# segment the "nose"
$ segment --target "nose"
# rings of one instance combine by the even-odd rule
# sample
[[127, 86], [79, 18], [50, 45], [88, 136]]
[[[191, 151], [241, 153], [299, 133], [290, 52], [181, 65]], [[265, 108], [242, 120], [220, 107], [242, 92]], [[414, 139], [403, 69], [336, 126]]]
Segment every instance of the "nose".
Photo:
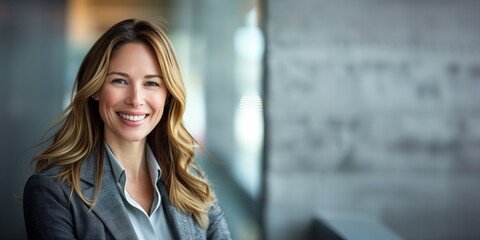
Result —
[[128, 93], [128, 97], [126, 98], [127, 102], [126, 103], [135, 107], [142, 106], [144, 103], [144, 96], [143, 91], [141, 86], [133, 85], [130, 86]]

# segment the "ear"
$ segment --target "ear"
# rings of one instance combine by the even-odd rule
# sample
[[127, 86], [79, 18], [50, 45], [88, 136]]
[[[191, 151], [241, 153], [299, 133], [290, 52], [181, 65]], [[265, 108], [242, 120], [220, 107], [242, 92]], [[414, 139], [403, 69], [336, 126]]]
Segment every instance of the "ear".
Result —
[[91, 98], [97, 101], [99, 101], [99, 98], [97, 93], [96, 93], [92, 95]]

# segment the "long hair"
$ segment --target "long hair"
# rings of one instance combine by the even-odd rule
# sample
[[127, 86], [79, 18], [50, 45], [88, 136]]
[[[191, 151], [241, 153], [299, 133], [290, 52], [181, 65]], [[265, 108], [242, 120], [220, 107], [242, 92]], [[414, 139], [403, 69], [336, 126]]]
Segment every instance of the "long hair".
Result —
[[[114, 25], [101, 36], [94, 44], [84, 59], [79, 69], [76, 79], [71, 103], [66, 109], [57, 123], [58, 131], [45, 141], [50, 144], [46, 150], [32, 160], [36, 165], [36, 173], [55, 167], [62, 167], [62, 171], [58, 176], [60, 180], [66, 181], [85, 203], [93, 208], [100, 193], [103, 171], [103, 155], [104, 151], [103, 142], [104, 137], [103, 132], [104, 124], [100, 116], [98, 102], [90, 97], [99, 90], [104, 82], [113, 52], [126, 43], [139, 42], [148, 45], [155, 54], [168, 92], [163, 115], [160, 121], [147, 137], [147, 142], [151, 147], [156, 158], [162, 170], [162, 180], [168, 189], [170, 201], [173, 205], [185, 213], [192, 214], [202, 227], [208, 227], [208, 210], [215, 198], [206, 179], [193, 161], [195, 148], [199, 145], [183, 125], [183, 117], [186, 101], [185, 90], [178, 62], [170, 42], [165, 33], [157, 26], [147, 21], [128, 19]], [[93, 200], [86, 199], [81, 191], [80, 182], [80, 172], [82, 163], [86, 157], [96, 152], [95, 192]]]

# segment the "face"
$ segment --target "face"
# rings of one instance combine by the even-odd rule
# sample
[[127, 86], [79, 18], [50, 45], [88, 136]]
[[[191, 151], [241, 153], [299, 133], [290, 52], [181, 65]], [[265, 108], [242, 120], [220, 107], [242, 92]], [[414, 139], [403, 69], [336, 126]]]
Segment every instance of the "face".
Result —
[[147, 136], [155, 127], [161, 119], [167, 94], [166, 88], [162, 78], [160, 69], [154, 53], [148, 46], [142, 43], [127, 43], [115, 51], [111, 58], [106, 78], [101, 88], [97, 93], [92, 97], [99, 102], [99, 109], [100, 115], [104, 123], [105, 138], [109, 144], [125, 142], [134, 142], [145, 141]]

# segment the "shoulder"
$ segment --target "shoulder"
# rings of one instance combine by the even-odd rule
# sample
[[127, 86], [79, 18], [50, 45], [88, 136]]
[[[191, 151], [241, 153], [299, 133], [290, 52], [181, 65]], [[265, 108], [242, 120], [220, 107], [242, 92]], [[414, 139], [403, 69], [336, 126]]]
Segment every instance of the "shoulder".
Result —
[[62, 170], [59, 166], [42, 172], [36, 173], [29, 177], [25, 185], [24, 192], [24, 199], [28, 199], [29, 196], [40, 196], [45, 194], [66, 195], [69, 191], [66, 183], [58, 179], [58, 175]]
[[30, 184], [34, 184], [52, 182], [53, 180], [53, 182], [57, 181], [57, 176], [62, 172], [62, 168], [60, 167], [55, 167], [41, 172], [35, 173], [29, 177], [29, 178], [27, 181], [27, 185]]
[[207, 231], [207, 238], [210, 239], [231, 239], [231, 237], [228, 225], [225, 219], [223, 210], [222, 210], [217, 201], [215, 201], [215, 202], [208, 212], [209, 225]]

